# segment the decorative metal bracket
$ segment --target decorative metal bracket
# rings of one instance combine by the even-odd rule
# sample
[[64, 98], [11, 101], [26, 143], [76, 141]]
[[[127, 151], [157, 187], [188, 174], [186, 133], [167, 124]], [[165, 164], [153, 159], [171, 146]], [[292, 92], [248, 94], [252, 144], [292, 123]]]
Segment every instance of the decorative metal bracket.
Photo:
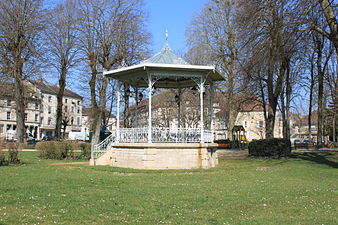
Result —
[[202, 76], [198, 78], [193, 77], [193, 78], [190, 79], [192, 80], [197, 84], [199, 92], [202, 92], [200, 91], [204, 92], [205, 88], [204, 89], [204, 85], [206, 81], [206, 77]]

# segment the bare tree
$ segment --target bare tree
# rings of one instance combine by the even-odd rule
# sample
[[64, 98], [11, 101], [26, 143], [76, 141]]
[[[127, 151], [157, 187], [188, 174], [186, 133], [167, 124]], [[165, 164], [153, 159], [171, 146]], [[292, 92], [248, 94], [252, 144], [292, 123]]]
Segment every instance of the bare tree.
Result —
[[[288, 110], [289, 112], [292, 89], [290, 81], [291, 61], [297, 46], [297, 41], [301, 34], [299, 31], [300, 22], [297, 20], [298, 16], [302, 11], [297, 6], [295, 2], [280, 0], [270, 0], [268, 1], [243, 1], [239, 2], [240, 8], [238, 12], [238, 25], [240, 30], [243, 47], [243, 52], [246, 56], [241, 58], [244, 66], [249, 59], [251, 69], [257, 74], [256, 79], [259, 83], [258, 87], [260, 87], [264, 103], [267, 103], [266, 128], [266, 137], [271, 139], [274, 135], [274, 130], [278, 101], [284, 89], [286, 94], [284, 109], [286, 113], [284, 116], [286, 130], [288, 130], [287, 119]], [[284, 105], [284, 96], [282, 100]], [[255, 20], [250, 19], [255, 17]]]
[[106, 118], [107, 92], [106, 92], [108, 84], [107, 78], [97, 71], [100, 70], [109, 70], [121, 66], [122, 62], [128, 60], [131, 55], [135, 56], [137, 54], [132, 50], [141, 45], [135, 44], [133, 48], [129, 38], [132, 32], [137, 33], [141, 31], [137, 29], [143, 24], [143, 19], [139, 19], [144, 16], [141, 6], [141, 0], [135, 0], [130, 1], [124, 0], [115, 0], [111, 1], [105, 0], [86, 0], [80, 2], [79, 7], [81, 38], [81, 45], [85, 56], [91, 69], [91, 76], [89, 81], [91, 92], [91, 107], [94, 112], [95, 118], [92, 119], [93, 123], [91, 129], [94, 133], [93, 144], [98, 143], [101, 125], [105, 124]]
[[48, 29], [46, 29], [45, 37], [46, 39], [45, 43], [49, 50], [49, 61], [51, 65], [55, 68], [58, 74], [59, 80], [59, 89], [57, 95], [57, 104], [56, 119], [55, 136], [56, 140], [61, 140], [61, 135], [63, 112], [63, 98], [66, 85], [67, 76], [70, 71], [70, 69], [75, 66], [78, 59], [77, 37], [76, 20], [74, 12], [75, 7], [72, 0], [67, 0], [63, 3], [58, 5], [48, 13]]
[[[237, 111], [235, 107], [234, 96], [236, 89], [235, 83], [239, 82], [235, 75], [238, 71], [239, 64], [238, 63], [238, 46], [237, 33], [235, 21], [235, 15], [237, 6], [236, 1], [228, 0], [222, 1], [213, 1], [206, 4], [199, 15], [194, 18], [190, 27], [187, 32], [190, 44], [192, 47], [189, 54], [193, 54], [199, 57], [194, 57], [199, 62], [205, 64], [216, 63], [226, 75], [225, 88], [226, 96], [229, 107], [229, 116], [227, 125], [228, 129], [228, 137], [232, 138], [231, 132], [235, 122]], [[205, 62], [199, 61], [204, 58]]]
[[[338, 56], [338, 24], [336, 16], [336, 12], [334, 9], [334, 1], [326, 0], [320, 0], [316, 1], [318, 2], [321, 8], [322, 14], [323, 14], [325, 18], [330, 31], [326, 31], [326, 30], [322, 25], [322, 27], [317, 24], [312, 24], [311, 28], [328, 39], [334, 45], [336, 53]], [[337, 61], [338, 61], [338, 57], [337, 56]]]
[[43, 1], [39, 0], [2, 0], [0, 3], [0, 46], [1, 56], [0, 61], [2, 64], [2, 71], [14, 81], [15, 87], [16, 115], [18, 142], [24, 142], [25, 126], [25, 91], [24, 80], [29, 77], [25, 76], [26, 70], [30, 68], [29, 63], [33, 61], [39, 54], [38, 50], [41, 44], [40, 39], [40, 33], [43, 29], [43, 14], [42, 5]]

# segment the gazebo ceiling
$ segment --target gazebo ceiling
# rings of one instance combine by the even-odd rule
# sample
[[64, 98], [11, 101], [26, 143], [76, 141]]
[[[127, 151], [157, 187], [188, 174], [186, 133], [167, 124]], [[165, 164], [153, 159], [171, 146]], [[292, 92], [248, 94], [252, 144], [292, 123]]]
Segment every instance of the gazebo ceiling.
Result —
[[172, 52], [167, 43], [165, 48], [160, 52], [152, 57], [136, 65], [121, 68], [109, 71], [104, 71], [104, 75], [110, 78], [115, 79], [135, 87], [148, 87], [148, 79], [151, 74], [152, 79], [156, 80], [155, 87], [160, 88], [182, 88], [195, 86], [202, 78], [205, 79], [205, 84], [209, 84], [215, 81], [219, 81], [224, 80], [223, 75], [213, 66], [190, 65], [181, 58], [177, 56]]

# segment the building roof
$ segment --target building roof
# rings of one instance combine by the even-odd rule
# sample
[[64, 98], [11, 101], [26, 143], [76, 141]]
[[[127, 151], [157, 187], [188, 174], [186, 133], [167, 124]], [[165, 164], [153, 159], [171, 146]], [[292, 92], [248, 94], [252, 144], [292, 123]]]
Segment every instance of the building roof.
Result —
[[[48, 85], [43, 82], [43, 80], [39, 80], [37, 81], [32, 81], [32, 83], [36, 85], [39, 90], [43, 93], [54, 95], [58, 95], [57, 94], [59, 91], [59, 86], [53, 85]], [[66, 88], [64, 92], [64, 97], [69, 97], [78, 99], [82, 99], [83, 97], [76, 93]]]
[[[15, 94], [13, 90], [15, 90], [15, 83], [10, 81], [0, 81], [0, 95], [1, 97], [5, 97], [14, 98], [15, 96]], [[34, 90], [33, 86], [28, 83], [24, 82], [24, 86], [25, 90], [24, 89], [25, 95], [24, 93], [25, 98], [29, 98], [31, 99], [38, 100], [38, 96], [37, 95], [36, 90]]]
[[225, 79], [223, 75], [217, 70], [215, 66], [194, 65], [190, 65], [180, 57], [174, 54], [170, 49], [167, 43], [163, 50], [150, 58], [143, 61], [139, 64], [120, 68], [108, 71], [104, 71], [104, 75], [110, 78], [115, 79], [135, 87], [149, 87], [147, 82], [149, 74], [156, 77], [156, 81], [155, 86], [158, 88], [182, 88], [196, 86], [196, 82], [198, 82], [202, 79], [205, 80], [205, 84], [209, 84], [215, 81], [220, 81]]

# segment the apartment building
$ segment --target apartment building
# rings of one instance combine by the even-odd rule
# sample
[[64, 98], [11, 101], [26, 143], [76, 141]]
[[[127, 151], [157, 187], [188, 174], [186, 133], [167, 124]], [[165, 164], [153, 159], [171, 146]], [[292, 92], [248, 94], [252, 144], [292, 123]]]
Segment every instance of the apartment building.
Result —
[[[16, 105], [13, 91], [15, 87], [13, 83], [9, 82], [1, 82], [0, 85], [1, 90], [0, 93], [0, 138], [13, 139], [13, 133], [16, 129]], [[25, 124], [27, 133], [31, 134], [35, 137], [40, 138], [40, 126], [41, 104], [41, 91], [29, 82], [25, 82], [25, 102], [26, 106], [25, 115]]]
[[[41, 108], [40, 131], [40, 136], [42, 137], [46, 136], [53, 137], [55, 136], [56, 116], [57, 104], [57, 94], [59, 90], [59, 86], [49, 85], [45, 84], [41, 79], [33, 83], [41, 93]], [[62, 127], [66, 127], [65, 131], [61, 131], [65, 133], [63, 137], [67, 138], [70, 131], [81, 132], [82, 120], [83, 97], [68, 89], [65, 89], [63, 100], [63, 110]]]
[[[59, 90], [59, 86], [47, 85], [42, 79], [37, 81], [30, 81], [25, 82], [25, 99], [26, 103], [25, 116], [25, 124], [27, 133], [39, 140], [45, 136], [54, 137], [55, 133], [57, 98], [57, 94]], [[2, 82], [0, 85], [1, 86], [0, 107], [0, 138], [8, 138], [8, 135], [11, 131], [16, 130], [16, 118], [14, 94], [13, 92], [14, 84], [9, 82]], [[67, 127], [65, 131], [61, 131], [65, 133], [65, 138], [67, 138], [70, 131], [81, 131], [82, 123], [82, 111], [83, 97], [68, 89], [66, 89], [64, 93], [63, 102], [63, 127]]]

